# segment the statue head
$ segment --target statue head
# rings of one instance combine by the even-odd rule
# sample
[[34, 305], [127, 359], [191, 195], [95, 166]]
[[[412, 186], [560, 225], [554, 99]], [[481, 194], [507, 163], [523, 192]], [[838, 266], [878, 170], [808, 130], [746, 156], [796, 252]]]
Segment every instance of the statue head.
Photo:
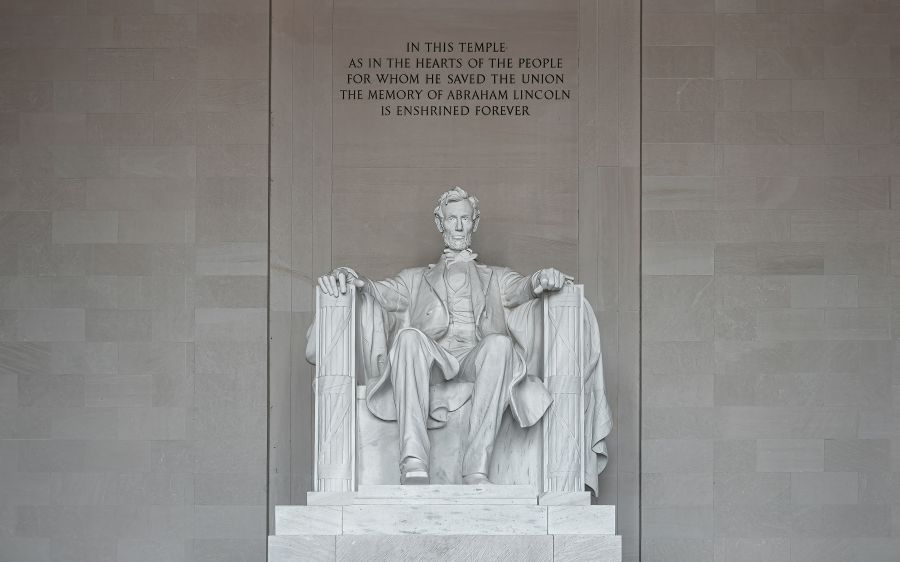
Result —
[[438, 230], [443, 234], [445, 245], [452, 250], [461, 251], [470, 247], [472, 234], [477, 230], [480, 218], [479, 203], [476, 197], [468, 194], [464, 189], [457, 186], [442, 194], [437, 205], [434, 210], [434, 220]]

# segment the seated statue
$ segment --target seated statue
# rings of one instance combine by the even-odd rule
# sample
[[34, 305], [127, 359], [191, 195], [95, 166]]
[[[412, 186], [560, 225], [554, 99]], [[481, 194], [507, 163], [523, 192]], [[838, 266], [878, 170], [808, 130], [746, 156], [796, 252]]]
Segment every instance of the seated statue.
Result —
[[[527, 277], [506, 268], [480, 264], [471, 248], [472, 235], [478, 228], [480, 217], [478, 199], [457, 186], [442, 195], [434, 212], [434, 221], [446, 247], [435, 265], [403, 270], [395, 277], [378, 281], [365, 278], [346, 266], [318, 278], [320, 292], [337, 298], [353, 286], [358, 293], [357, 352], [366, 378], [366, 404], [373, 415], [382, 420], [397, 420], [400, 437], [398, 456], [401, 484], [429, 484], [430, 439], [427, 429], [441, 426], [452, 412], [471, 400], [468, 433], [462, 459], [463, 484], [488, 484], [494, 443], [507, 408], [520, 427], [530, 427], [543, 418], [553, 400], [540, 374], [541, 329], [534, 330], [534, 306], [542, 293], [558, 291], [573, 283], [573, 278], [553, 268], [541, 269]], [[585, 434], [587, 482], [595, 490], [597, 473], [605, 466], [606, 447], [603, 441], [611, 429], [611, 418], [604, 391], [597, 324], [589, 305], [583, 306], [586, 333], [583, 357], [584, 382]], [[314, 337], [309, 338], [307, 356], [315, 360]]]

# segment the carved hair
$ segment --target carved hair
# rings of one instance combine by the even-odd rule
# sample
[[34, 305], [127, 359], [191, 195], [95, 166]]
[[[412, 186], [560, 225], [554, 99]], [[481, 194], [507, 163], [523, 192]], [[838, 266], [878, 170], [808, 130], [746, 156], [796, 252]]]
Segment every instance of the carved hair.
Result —
[[473, 232], [477, 230], [480, 218], [479, 201], [474, 195], [469, 195], [465, 190], [458, 186], [455, 187], [445, 192], [440, 196], [438, 204], [434, 210], [434, 218], [436, 226], [440, 232], [444, 232], [443, 221], [443, 208], [450, 203], [462, 201], [468, 201], [472, 207]]

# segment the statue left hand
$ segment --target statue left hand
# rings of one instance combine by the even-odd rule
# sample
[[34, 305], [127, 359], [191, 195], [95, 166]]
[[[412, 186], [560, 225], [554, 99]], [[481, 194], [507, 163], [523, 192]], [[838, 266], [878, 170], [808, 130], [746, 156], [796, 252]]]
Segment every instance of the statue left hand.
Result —
[[546, 291], [555, 291], [559, 290], [568, 282], [574, 281], [574, 277], [565, 274], [554, 268], [546, 268], [538, 271], [533, 274], [531, 279], [534, 294], [538, 295]]

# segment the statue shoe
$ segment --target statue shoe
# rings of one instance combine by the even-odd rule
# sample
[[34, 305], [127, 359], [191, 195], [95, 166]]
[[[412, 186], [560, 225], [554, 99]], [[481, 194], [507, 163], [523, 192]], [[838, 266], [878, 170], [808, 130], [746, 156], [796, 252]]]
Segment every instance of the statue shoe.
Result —
[[492, 484], [485, 473], [473, 473], [463, 477], [463, 484], [468, 485], [479, 485]]
[[430, 483], [430, 478], [428, 472], [427, 464], [423, 461], [417, 458], [407, 457], [401, 465], [400, 469], [401, 475], [401, 484], [406, 485], [426, 485]]

